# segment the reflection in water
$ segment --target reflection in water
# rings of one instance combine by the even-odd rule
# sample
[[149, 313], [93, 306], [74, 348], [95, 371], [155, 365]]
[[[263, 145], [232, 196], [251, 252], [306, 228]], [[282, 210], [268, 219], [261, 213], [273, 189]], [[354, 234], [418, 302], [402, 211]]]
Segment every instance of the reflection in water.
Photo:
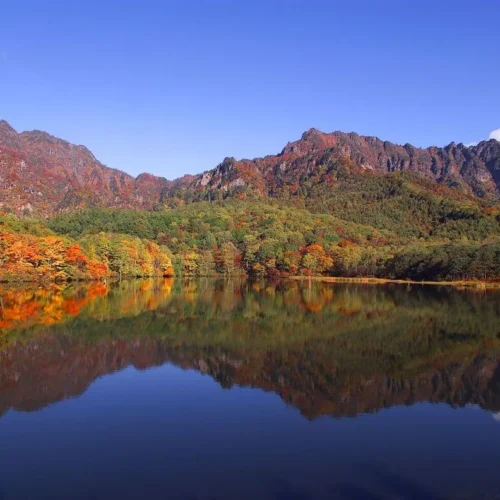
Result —
[[206, 280], [182, 282], [162, 280], [126, 282], [107, 286], [101, 284], [43, 289], [4, 289], [0, 291], [0, 415], [12, 408], [28, 411], [39, 409], [50, 403], [81, 394], [99, 377], [131, 365], [143, 369], [168, 362], [208, 374], [226, 389], [234, 385], [254, 387], [274, 392], [310, 420], [322, 415], [353, 416], [396, 405], [409, 405], [419, 401], [445, 402], [454, 407], [472, 404], [493, 412], [500, 412], [500, 298], [497, 292], [458, 291], [446, 288], [346, 285], [288, 282], [277, 284]]

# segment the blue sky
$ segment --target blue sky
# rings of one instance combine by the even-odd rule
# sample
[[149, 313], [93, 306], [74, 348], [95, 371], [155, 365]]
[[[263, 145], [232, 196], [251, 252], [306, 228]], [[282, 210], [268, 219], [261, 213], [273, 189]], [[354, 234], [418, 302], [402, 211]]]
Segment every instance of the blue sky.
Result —
[[19, 0], [2, 3], [0, 39], [0, 116], [18, 130], [40, 129], [90, 148], [103, 163], [136, 174], [146, 171], [171, 178], [212, 168], [226, 156], [246, 158], [279, 152], [287, 142], [297, 139], [308, 128], [349, 131], [418, 146], [444, 145], [452, 141], [467, 143], [487, 138], [492, 130], [500, 128], [500, 1], [394, 0], [339, 1], [329, 0], [161, 0]]

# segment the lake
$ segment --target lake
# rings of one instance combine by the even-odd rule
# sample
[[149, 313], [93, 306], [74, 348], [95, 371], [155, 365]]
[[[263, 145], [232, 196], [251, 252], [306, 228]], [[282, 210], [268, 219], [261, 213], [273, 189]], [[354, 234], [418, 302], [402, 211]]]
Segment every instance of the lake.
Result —
[[500, 498], [500, 293], [496, 291], [456, 290], [451, 288], [396, 285], [347, 285], [287, 281], [280, 283], [209, 280], [169, 280], [131, 281], [109, 285], [95, 284], [42, 287], [0, 287], [0, 499], [46, 499], [173, 498], [179, 499], [450, 498]]

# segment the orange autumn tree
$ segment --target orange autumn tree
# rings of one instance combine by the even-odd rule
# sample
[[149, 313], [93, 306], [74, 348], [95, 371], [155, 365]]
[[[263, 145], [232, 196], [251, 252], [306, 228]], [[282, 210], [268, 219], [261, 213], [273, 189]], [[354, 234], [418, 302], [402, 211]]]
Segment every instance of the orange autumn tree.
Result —
[[334, 262], [332, 257], [326, 253], [322, 245], [315, 243], [302, 247], [300, 251], [302, 255], [301, 266], [307, 275], [322, 274], [329, 271], [332, 267]]

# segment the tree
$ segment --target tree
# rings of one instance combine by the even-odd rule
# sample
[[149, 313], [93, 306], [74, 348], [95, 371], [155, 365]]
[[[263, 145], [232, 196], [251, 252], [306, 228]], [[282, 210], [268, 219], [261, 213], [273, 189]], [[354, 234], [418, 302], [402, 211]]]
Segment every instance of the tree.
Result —
[[321, 274], [330, 270], [333, 265], [333, 260], [331, 256], [327, 255], [323, 247], [319, 244], [311, 244], [301, 248], [302, 258], [301, 264], [307, 274], [311, 275], [312, 274], [317, 273]]

